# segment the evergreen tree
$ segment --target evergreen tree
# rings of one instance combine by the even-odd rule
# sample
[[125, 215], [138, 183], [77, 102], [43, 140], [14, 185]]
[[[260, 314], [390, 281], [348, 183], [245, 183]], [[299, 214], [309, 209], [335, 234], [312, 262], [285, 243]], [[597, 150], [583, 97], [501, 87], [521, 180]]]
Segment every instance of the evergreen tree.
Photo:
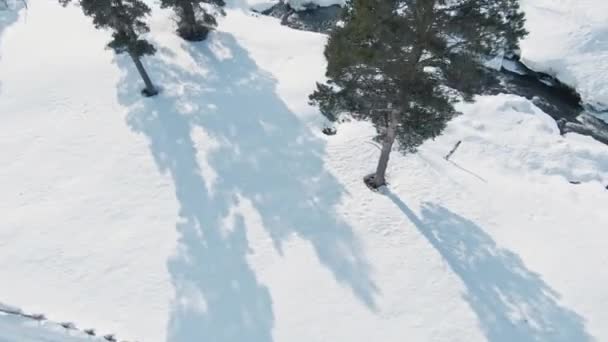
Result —
[[[154, 54], [156, 50], [154, 46], [146, 40], [141, 37], [141, 35], [149, 32], [149, 27], [142, 19], [152, 11], [142, 0], [77, 0], [85, 15], [91, 17], [96, 28], [104, 28], [112, 30], [112, 40], [108, 43], [108, 47], [114, 50], [117, 54], [128, 53], [136, 67], [145, 84], [145, 89], [141, 92], [147, 96], [153, 96], [158, 93], [143, 65], [141, 61], [141, 57]], [[65, 6], [73, 0], [59, 0], [60, 3]]]
[[214, 13], [223, 13], [222, 8], [225, 4], [224, 0], [161, 0], [161, 8], [165, 8], [169, 7], [174, 9], [178, 17], [178, 26], [177, 33], [186, 40], [191, 41], [199, 41], [203, 40], [207, 37], [209, 30], [217, 25]]
[[345, 9], [343, 26], [335, 29], [330, 35], [325, 51], [328, 81], [324, 84], [317, 84], [317, 89], [310, 97], [312, 103], [318, 105], [322, 113], [331, 120], [337, 120], [341, 114], [349, 114], [360, 120], [371, 120], [383, 141], [381, 154], [375, 174], [364, 177], [367, 185], [375, 189], [386, 184], [385, 175], [390, 153], [396, 139], [402, 152], [413, 152], [426, 140], [440, 135], [448, 121], [457, 114], [453, 105], [459, 99], [471, 100], [482, 76], [483, 58], [504, 51], [517, 50], [519, 40], [526, 35], [523, 14], [520, 10], [518, 0], [350, 0]]

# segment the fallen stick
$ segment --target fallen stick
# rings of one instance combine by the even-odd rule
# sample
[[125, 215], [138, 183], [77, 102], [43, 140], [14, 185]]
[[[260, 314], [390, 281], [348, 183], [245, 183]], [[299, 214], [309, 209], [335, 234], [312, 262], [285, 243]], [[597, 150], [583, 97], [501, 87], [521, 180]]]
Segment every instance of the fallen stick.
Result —
[[462, 142], [460, 139], [455, 145], [451, 151], [444, 157], [446, 159], [444, 160], [449, 160], [449, 159], [456, 151], [461, 144]]

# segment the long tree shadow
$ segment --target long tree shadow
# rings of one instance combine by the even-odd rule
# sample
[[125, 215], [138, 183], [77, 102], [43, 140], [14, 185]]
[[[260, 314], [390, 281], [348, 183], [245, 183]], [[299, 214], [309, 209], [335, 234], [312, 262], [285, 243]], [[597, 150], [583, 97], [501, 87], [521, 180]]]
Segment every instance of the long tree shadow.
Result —
[[[119, 63], [126, 74], [119, 93], [120, 101], [131, 108], [127, 120], [132, 129], [145, 135], [160, 172], [171, 175], [180, 209], [177, 227], [180, 236], [178, 253], [167, 264], [176, 291], [170, 319], [168, 342], [209, 341], [239, 341], [264, 342], [271, 341], [274, 321], [271, 296], [266, 286], [260, 283], [247, 261], [248, 252], [247, 219], [239, 214], [230, 216], [240, 202], [246, 200], [254, 207], [278, 251], [282, 251], [284, 241], [294, 235], [306, 240], [312, 245], [320, 261], [368, 307], [373, 310], [376, 290], [361, 246], [350, 227], [334, 214], [344, 190], [334, 177], [323, 166], [324, 144], [302, 124], [275, 93], [275, 80], [261, 70], [232, 36], [226, 33], [212, 33], [209, 42], [181, 45], [181, 51], [161, 50], [159, 57], [147, 61], [151, 74], [165, 90], [158, 98], [144, 100], [139, 96], [140, 82], [132, 66], [124, 59], [119, 58]], [[199, 134], [198, 127], [209, 137], [207, 153], [199, 153], [193, 134]], [[196, 66], [188, 68], [173, 64], [174, 56], [185, 52]], [[203, 162], [216, 176], [203, 178]]]
[[493, 342], [546, 342], [583, 342], [596, 340], [586, 332], [583, 318], [573, 311], [559, 304], [559, 295], [535, 273], [527, 269], [522, 260], [515, 254], [498, 246], [495, 241], [476, 224], [443, 207], [432, 204], [424, 204], [420, 218], [396, 195], [386, 189], [385, 193], [417, 228], [443, 257], [453, 271], [460, 277], [466, 288], [465, 299], [476, 314], [486, 338]]

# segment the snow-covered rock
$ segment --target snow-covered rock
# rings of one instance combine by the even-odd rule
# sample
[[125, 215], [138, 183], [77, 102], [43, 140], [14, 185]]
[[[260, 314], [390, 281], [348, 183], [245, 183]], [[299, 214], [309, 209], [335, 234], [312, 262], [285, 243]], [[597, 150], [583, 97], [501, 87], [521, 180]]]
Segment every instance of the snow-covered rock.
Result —
[[[307, 9], [318, 7], [344, 6], [346, 0], [285, 0], [284, 3], [289, 5], [293, 10], [298, 11], [303, 11]], [[258, 12], [262, 12], [267, 10], [280, 3], [280, 1], [276, 0], [248, 0], [249, 7]]]
[[0, 313], [0, 341], [5, 342], [98, 342], [106, 341], [100, 337], [92, 337], [83, 332], [76, 330], [67, 330], [59, 324], [51, 322], [40, 322], [20, 316]]
[[522, 42], [522, 60], [533, 69], [554, 75], [563, 82], [573, 87], [580, 92], [585, 102], [601, 108], [608, 109], [608, 1], [602, 0], [522, 0], [523, 8], [526, 12], [527, 22], [526, 26], [531, 34]]
[[343, 6], [346, 0], [285, 0], [293, 9], [297, 11], [312, 7], [327, 7], [335, 5]]

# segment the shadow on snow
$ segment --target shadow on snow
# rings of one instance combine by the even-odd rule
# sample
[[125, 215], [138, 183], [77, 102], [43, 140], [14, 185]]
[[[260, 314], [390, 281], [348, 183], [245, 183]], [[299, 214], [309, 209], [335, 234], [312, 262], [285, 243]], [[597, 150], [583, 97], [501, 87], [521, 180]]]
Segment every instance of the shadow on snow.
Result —
[[522, 260], [515, 254], [498, 246], [495, 241], [476, 224], [443, 207], [432, 204], [424, 204], [419, 218], [398, 196], [389, 191], [384, 192], [428, 240], [463, 282], [466, 288], [464, 298], [476, 314], [486, 338], [493, 342], [530, 342], [534, 341], [569, 342], [595, 341], [586, 331], [583, 318], [576, 313], [558, 304], [559, 295], [544, 282], [539, 275], [527, 269]]
[[[7, 2], [0, 1], [0, 46], [1, 48], [2, 35], [7, 28], [16, 22], [19, 16], [19, 12], [23, 9], [23, 5], [21, 2], [17, 2], [5, 1]], [[0, 78], [0, 94], [2, 91], [2, 83]], [[0, 51], [0, 62], [2, 57], [2, 51]]]
[[[166, 90], [159, 97], [143, 100], [139, 94], [141, 82], [130, 61], [123, 57], [117, 58], [125, 74], [119, 93], [120, 102], [130, 107], [127, 123], [134, 130], [145, 135], [160, 172], [171, 176], [180, 208], [178, 224], [179, 244], [177, 255], [167, 262], [175, 291], [169, 323], [168, 342], [210, 341], [271, 342], [274, 319], [271, 296], [267, 287], [259, 282], [254, 271], [247, 262], [248, 253], [247, 220], [240, 214], [227, 219], [240, 202], [247, 200], [257, 211], [277, 250], [281, 252], [284, 241], [294, 235], [311, 243], [320, 262], [329, 269], [337, 280], [350, 288], [356, 297], [373, 310], [376, 290], [360, 244], [349, 226], [333, 213], [345, 190], [323, 166], [324, 144], [303, 125], [275, 93], [275, 80], [260, 69], [230, 34], [215, 31], [206, 42], [191, 44], [184, 42], [181, 47], [204, 71], [188, 69], [168, 62], [175, 53], [166, 49], [159, 51], [159, 56], [145, 61], [154, 80]], [[198, 152], [193, 136], [195, 127], [201, 128], [217, 145], [203, 155]], [[200, 160], [204, 160], [217, 176], [204, 178]]]

